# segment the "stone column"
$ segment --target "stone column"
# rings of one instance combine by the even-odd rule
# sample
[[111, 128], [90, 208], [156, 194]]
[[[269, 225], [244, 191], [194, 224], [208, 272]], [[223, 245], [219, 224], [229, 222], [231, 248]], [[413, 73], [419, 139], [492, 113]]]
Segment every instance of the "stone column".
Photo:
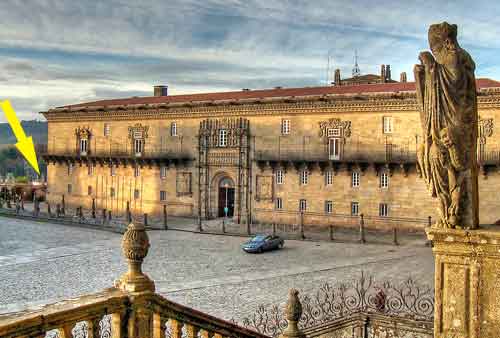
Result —
[[435, 258], [435, 305], [434, 338], [500, 338], [500, 229], [488, 228], [473, 230], [461, 230], [445, 228], [426, 228], [428, 239], [432, 241]]

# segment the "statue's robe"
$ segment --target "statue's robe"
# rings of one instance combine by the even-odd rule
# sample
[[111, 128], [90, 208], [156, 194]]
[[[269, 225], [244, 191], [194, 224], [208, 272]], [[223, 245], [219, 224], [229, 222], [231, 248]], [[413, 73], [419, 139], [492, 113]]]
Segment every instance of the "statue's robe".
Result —
[[[434, 61], [421, 72], [415, 72], [417, 98], [421, 106], [421, 119], [423, 134], [422, 144], [418, 156], [418, 164], [423, 177], [433, 197], [439, 197], [441, 218], [446, 224], [450, 215], [449, 211], [454, 195], [460, 196], [460, 203], [464, 202], [464, 197], [477, 205], [477, 176], [466, 175], [468, 180], [475, 179], [475, 183], [462, 181], [461, 172], [471, 169], [476, 172], [477, 114], [476, 87], [474, 73], [475, 65], [469, 54], [465, 50], [458, 48], [456, 58], [451, 58], [450, 64], [441, 64]], [[443, 141], [447, 137], [452, 143], [452, 147], [447, 147]], [[472, 188], [463, 186], [468, 183], [476, 184]], [[463, 196], [471, 193], [475, 196]]]

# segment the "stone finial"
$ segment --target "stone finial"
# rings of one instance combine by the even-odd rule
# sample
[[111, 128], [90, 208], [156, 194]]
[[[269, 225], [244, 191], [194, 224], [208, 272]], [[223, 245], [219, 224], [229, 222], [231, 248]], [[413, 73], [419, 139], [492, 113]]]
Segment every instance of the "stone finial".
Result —
[[384, 64], [381, 65], [380, 78], [381, 82], [384, 83], [386, 82], [386, 68]]
[[402, 83], [406, 83], [407, 81], [407, 76], [406, 72], [401, 72], [400, 75], [400, 82]]
[[341, 76], [340, 69], [336, 69], [334, 75], [334, 83], [336, 86], [340, 86], [341, 84]]
[[293, 288], [289, 290], [289, 295], [287, 303], [285, 309], [285, 315], [288, 323], [287, 327], [283, 333], [280, 337], [285, 338], [289, 337], [292, 338], [302, 338], [306, 335], [299, 329], [298, 324], [301, 318], [302, 314], [302, 306], [300, 300], [298, 296], [299, 291]]
[[115, 281], [115, 287], [116, 287], [124, 291], [135, 292], [155, 291], [155, 286], [153, 281], [146, 275], [142, 271], [142, 264], [144, 259], [147, 255], [150, 245], [148, 236], [145, 229], [144, 225], [130, 223], [122, 239], [122, 252], [128, 263], [128, 271]]
[[386, 82], [392, 80], [391, 69], [390, 70], [390, 65], [386, 65], [385, 74], [386, 78]]

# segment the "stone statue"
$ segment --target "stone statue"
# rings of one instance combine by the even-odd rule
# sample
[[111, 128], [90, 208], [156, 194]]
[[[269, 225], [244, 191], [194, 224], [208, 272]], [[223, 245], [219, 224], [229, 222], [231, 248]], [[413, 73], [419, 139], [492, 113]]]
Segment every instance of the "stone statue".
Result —
[[476, 86], [474, 73], [475, 65], [470, 55], [457, 43], [457, 26], [444, 23], [431, 25], [428, 32], [429, 45], [432, 52], [424, 51], [419, 54], [420, 65], [415, 65], [414, 71], [423, 135], [423, 140], [418, 152], [418, 166], [432, 196], [438, 198], [440, 218], [434, 226], [448, 228], [464, 228], [473, 229], [478, 227], [478, 190], [477, 147], [478, 122]]

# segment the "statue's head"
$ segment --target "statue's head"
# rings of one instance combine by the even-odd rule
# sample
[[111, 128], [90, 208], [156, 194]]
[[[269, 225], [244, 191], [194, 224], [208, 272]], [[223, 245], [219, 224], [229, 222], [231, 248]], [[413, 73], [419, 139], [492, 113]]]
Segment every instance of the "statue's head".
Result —
[[451, 61], [450, 58], [454, 58], [459, 47], [457, 40], [457, 25], [445, 22], [438, 24], [434, 24], [429, 27], [428, 37], [430, 48], [437, 62], [441, 64], [447, 64]]

